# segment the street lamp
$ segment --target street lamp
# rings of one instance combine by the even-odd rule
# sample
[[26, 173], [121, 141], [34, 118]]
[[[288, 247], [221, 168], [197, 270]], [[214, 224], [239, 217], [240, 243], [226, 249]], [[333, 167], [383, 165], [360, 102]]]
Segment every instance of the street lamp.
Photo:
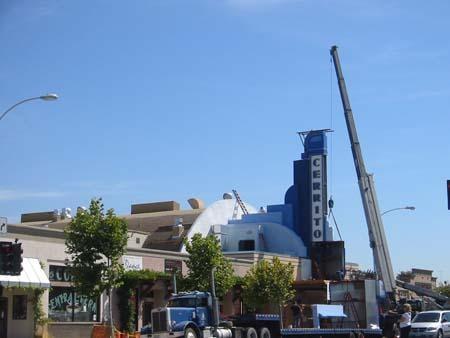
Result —
[[386, 211], [382, 213], [381, 212], [381, 216], [382, 216], [387, 213], [398, 210], [409, 210], [414, 211], [416, 208], [413, 206], [406, 206], [404, 207], [394, 208]]
[[0, 120], [2, 120], [9, 111], [10, 111], [19, 105], [29, 101], [36, 100], [53, 101], [58, 99], [58, 95], [54, 93], [48, 93], [48, 94], [40, 96], [29, 98], [18, 102], [5, 111], [0, 117]]

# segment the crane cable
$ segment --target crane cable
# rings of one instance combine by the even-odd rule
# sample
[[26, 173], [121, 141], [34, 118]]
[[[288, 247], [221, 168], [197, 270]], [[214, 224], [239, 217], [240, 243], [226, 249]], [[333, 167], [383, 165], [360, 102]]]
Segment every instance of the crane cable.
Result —
[[[342, 237], [337, 223], [333, 212], [331, 208], [330, 209], [330, 214], [332, 217], [338, 233], [340, 239], [342, 242]], [[329, 200], [332, 201], [334, 200]]]
[[[330, 133], [330, 161], [329, 170], [330, 176], [329, 174], [330, 179], [329, 185], [330, 197], [328, 202], [329, 212], [328, 218], [332, 217], [333, 221], [338, 233], [340, 240], [343, 240], [333, 211], [334, 203], [332, 196], [333, 188], [333, 133]], [[333, 61], [330, 55], [330, 130], [333, 130]]]
[[[333, 130], [333, 61], [331, 55], [330, 58], [330, 130]], [[330, 191], [330, 198], [332, 197], [333, 187], [333, 134], [331, 131], [330, 136], [330, 171], [329, 169], [330, 175], [330, 185], [329, 183]]]

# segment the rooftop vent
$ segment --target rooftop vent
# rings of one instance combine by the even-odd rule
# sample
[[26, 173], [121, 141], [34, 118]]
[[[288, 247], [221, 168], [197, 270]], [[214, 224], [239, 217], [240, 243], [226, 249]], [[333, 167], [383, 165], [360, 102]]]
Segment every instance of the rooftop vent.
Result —
[[226, 192], [223, 194], [223, 199], [225, 200], [229, 199], [233, 199], [233, 197], [232, 193]]
[[59, 220], [60, 220], [60, 213], [58, 209], [54, 209], [53, 212], [53, 221], [55, 221], [55, 222]]
[[193, 208], [191, 209], [202, 209], [206, 206], [204, 206], [204, 202], [201, 199], [195, 198], [190, 198], [188, 201], [189, 205]]
[[180, 210], [180, 204], [175, 201], [164, 201], [162, 202], [147, 203], [141, 204], [133, 204], [131, 207], [131, 214], [151, 213], [158, 212], [171, 211], [175, 211]]
[[175, 219], [175, 224], [172, 228], [172, 239], [179, 238], [180, 238], [184, 231], [183, 222], [183, 218], [180, 217]]
[[71, 210], [71, 208], [62, 208], [61, 213], [61, 219], [72, 219]]

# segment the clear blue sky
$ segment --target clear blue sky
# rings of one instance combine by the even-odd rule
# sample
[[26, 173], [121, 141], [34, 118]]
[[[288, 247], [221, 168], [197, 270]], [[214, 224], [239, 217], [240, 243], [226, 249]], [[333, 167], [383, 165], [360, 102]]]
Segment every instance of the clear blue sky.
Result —
[[418, 210], [393, 212], [384, 217], [395, 271], [416, 267], [433, 269], [439, 278], [450, 279], [450, 262], [447, 248], [450, 238], [445, 182], [450, 176], [449, 136], [450, 122], [449, 2], [398, 1], [244, 0], [169, 0], [113, 1], [1, 0], [0, 5], [1, 79], [0, 104], [1, 112], [20, 99], [55, 91], [62, 97], [56, 102], [35, 101], [19, 107], [0, 122], [1, 153], [0, 214], [17, 222], [21, 213], [88, 204], [91, 197], [102, 196], [107, 207], [114, 207], [118, 213], [129, 213], [131, 203], [173, 199], [183, 203], [193, 195], [211, 203], [233, 188], [238, 189], [245, 200], [256, 206], [281, 203], [292, 180], [292, 161], [299, 158], [302, 148], [295, 131], [333, 127], [334, 131], [330, 165], [335, 211], [347, 248], [347, 259], [370, 268], [371, 258], [366, 227], [334, 74], [330, 76], [329, 47], [334, 44], [338, 46], [368, 170], [374, 173], [381, 210], [408, 205], [415, 205]]

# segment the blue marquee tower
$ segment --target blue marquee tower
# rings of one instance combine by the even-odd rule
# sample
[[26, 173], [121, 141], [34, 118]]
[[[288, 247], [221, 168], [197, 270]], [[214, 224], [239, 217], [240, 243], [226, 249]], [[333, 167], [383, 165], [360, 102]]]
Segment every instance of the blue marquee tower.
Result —
[[293, 213], [293, 229], [303, 240], [307, 248], [311, 248], [312, 244], [315, 242], [333, 241], [332, 230], [327, 221], [328, 207], [327, 180], [327, 138], [326, 134], [327, 130], [319, 130], [303, 133], [299, 133], [303, 140], [304, 150], [300, 160], [294, 161], [294, 183], [287, 191], [285, 195], [285, 205], [292, 205]]

